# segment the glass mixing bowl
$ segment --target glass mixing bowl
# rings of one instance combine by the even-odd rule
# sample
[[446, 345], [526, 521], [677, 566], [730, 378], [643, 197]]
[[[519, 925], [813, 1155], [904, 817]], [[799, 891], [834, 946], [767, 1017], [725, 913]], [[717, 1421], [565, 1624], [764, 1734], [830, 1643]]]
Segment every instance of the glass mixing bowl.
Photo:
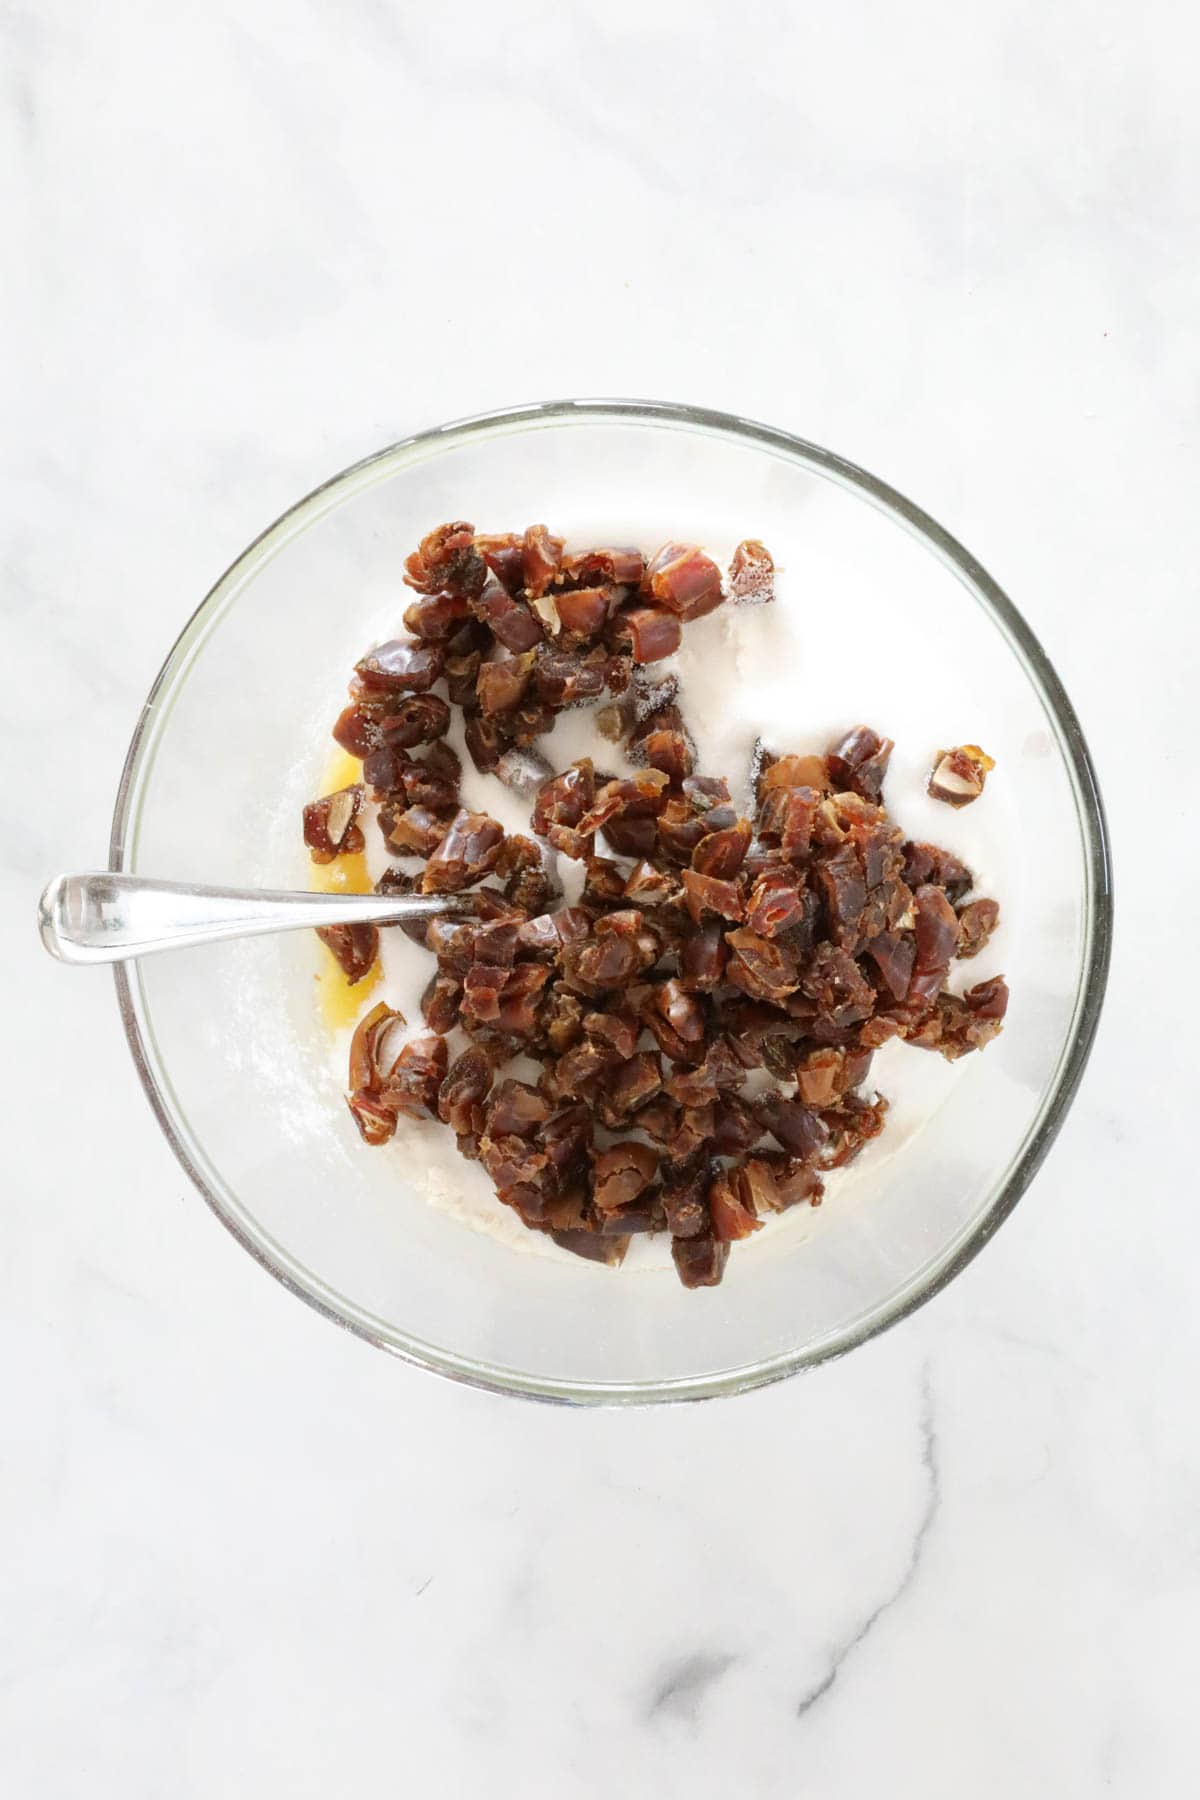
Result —
[[[403, 1142], [372, 1152], [358, 1140], [312, 997], [317, 947], [307, 933], [194, 949], [117, 969], [117, 993], [130, 1046], [156, 1115], [178, 1158], [218, 1216], [264, 1267], [328, 1317], [413, 1363], [494, 1390], [566, 1401], [638, 1402], [730, 1394], [783, 1376], [857, 1346], [928, 1299], [973, 1257], [1023, 1194], [1061, 1125], [1085, 1066], [1104, 991], [1111, 924], [1110, 873], [1101, 800], [1083, 736], [1064, 690], [1024, 620], [984, 570], [927, 515], [865, 471], [789, 434], [697, 407], [569, 400], [491, 414], [413, 436], [350, 468], [298, 503], [244, 552], [194, 613], [156, 679], [135, 734], [115, 805], [111, 868], [243, 885], [307, 887], [310, 867], [298, 831], [301, 804], [318, 790], [347, 671], [367, 644], [394, 633], [408, 596], [400, 581], [402, 557], [435, 522], [461, 517], [494, 531], [540, 520], [581, 540], [656, 543], [668, 534], [714, 544], [760, 536], [784, 568], [819, 529], [822, 589], [797, 603], [846, 607], [846, 654], [862, 669], [860, 718], [888, 731], [887, 693], [920, 680], [930, 643], [944, 673], [929, 701], [930, 754], [947, 716], [988, 719], [977, 735], [999, 762], [983, 804], [1004, 807], [1013, 851], [991, 882], [1006, 911], [1011, 1005], [1005, 1034], [981, 1056], [969, 1058], [921, 1130], [847, 1170], [818, 1212], [802, 1207], [736, 1250], [720, 1288], [687, 1293], [668, 1271], [617, 1270], [515, 1250], [428, 1203], [406, 1179]], [[869, 643], [856, 640], [851, 600], [867, 584], [904, 595]]]

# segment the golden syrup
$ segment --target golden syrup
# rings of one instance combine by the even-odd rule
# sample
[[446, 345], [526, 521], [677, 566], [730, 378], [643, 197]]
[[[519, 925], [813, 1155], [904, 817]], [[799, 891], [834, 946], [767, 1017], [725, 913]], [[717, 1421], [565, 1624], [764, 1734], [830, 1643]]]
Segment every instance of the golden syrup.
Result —
[[[323, 1021], [329, 1030], [337, 1031], [354, 1023], [363, 1008], [363, 1002], [383, 978], [379, 960], [367, 975], [352, 986], [332, 954], [324, 944], [318, 943], [320, 963], [316, 979], [317, 1002]], [[365, 853], [340, 855], [329, 864], [310, 864], [310, 886], [313, 891], [337, 893], [370, 893], [373, 886], [368, 870]], [[347, 752], [338, 749], [327, 765], [319, 791], [325, 795], [361, 780], [361, 763]]]

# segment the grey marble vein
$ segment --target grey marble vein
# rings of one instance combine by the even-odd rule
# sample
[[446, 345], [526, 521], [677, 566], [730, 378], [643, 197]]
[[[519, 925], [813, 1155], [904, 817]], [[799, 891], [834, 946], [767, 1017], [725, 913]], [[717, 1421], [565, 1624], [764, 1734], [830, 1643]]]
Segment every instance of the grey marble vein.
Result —
[[675, 1717], [693, 1725], [698, 1721], [701, 1706], [711, 1686], [721, 1678], [737, 1659], [733, 1654], [697, 1652], [679, 1659], [666, 1667], [657, 1682], [646, 1709], [647, 1718]]
[[826, 1674], [799, 1698], [795, 1715], [802, 1719], [833, 1688], [848, 1661], [870, 1636], [878, 1624], [912, 1587], [920, 1568], [926, 1542], [941, 1504], [940, 1469], [933, 1393], [930, 1371], [927, 1364], [922, 1373], [922, 1399], [919, 1423], [922, 1467], [926, 1477], [925, 1502], [914, 1531], [905, 1565], [897, 1582], [854, 1629], [837, 1644], [830, 1653], [830, 1665]]

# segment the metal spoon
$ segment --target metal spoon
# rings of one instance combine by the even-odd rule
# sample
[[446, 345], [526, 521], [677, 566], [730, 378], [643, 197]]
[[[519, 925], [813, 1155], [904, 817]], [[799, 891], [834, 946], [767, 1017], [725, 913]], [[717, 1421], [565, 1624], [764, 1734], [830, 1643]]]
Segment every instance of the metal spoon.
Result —
[[[73, 964], [114, 963], [165, 950], [284, 930], [359, 923], [392, 924], [437, 916], [470, 916], [477, 910], [473, 895], [387, 896], [249, 890], [172, 882], [107, 871], [57, 876], [46, 886], [38, 905], [38, 927], [45, 948], [58, 959]], [[537, 750], [512, 748], [501, 757], [494, 773], [505, 785], [528, 798], [554, 773], [552, 766]], [[552, 894], [562, 897], [556, 858], [549, 846], [539, 841]]]
[[474, 895], [431, 895], [327, 894], [258, 890], [165, 881], [122, 873], [94, 872], [57, 876], [47, 886], [38, 903], [38, 925], [43, 944], [52, 955], [71, 964], [112, 963], [172, 949], [285, 930], [345, 924], [396, 924], [416, 918], [469, 916], [477, 909]]

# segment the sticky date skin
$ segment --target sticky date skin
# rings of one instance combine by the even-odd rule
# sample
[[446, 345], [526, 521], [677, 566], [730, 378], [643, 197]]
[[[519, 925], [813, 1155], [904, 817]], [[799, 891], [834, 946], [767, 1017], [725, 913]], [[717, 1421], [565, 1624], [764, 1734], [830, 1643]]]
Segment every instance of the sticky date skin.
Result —
[[377, 926], [368, 924], [344, 924], [318, 928], [318, 935], [337, 960], [350, 986], [357, 985], [373, 968], [378, 957], [379, 937]]
[[444, 657], [440, 648], [432, 644], [414, 643], [408, 640], [394, 640], [378, 646], [356, 665], [356, 672], [366, 689], [389, 693], [426, 693], [444, 672]]
[[429, 894], [458, 892], [476, 883], [494, 867], [500, 855], [504, 834], [501, 826], [484, 814], [471, 813], [463, 809], [457, 813], [429, 859], [422, 880], [422, 892]]

